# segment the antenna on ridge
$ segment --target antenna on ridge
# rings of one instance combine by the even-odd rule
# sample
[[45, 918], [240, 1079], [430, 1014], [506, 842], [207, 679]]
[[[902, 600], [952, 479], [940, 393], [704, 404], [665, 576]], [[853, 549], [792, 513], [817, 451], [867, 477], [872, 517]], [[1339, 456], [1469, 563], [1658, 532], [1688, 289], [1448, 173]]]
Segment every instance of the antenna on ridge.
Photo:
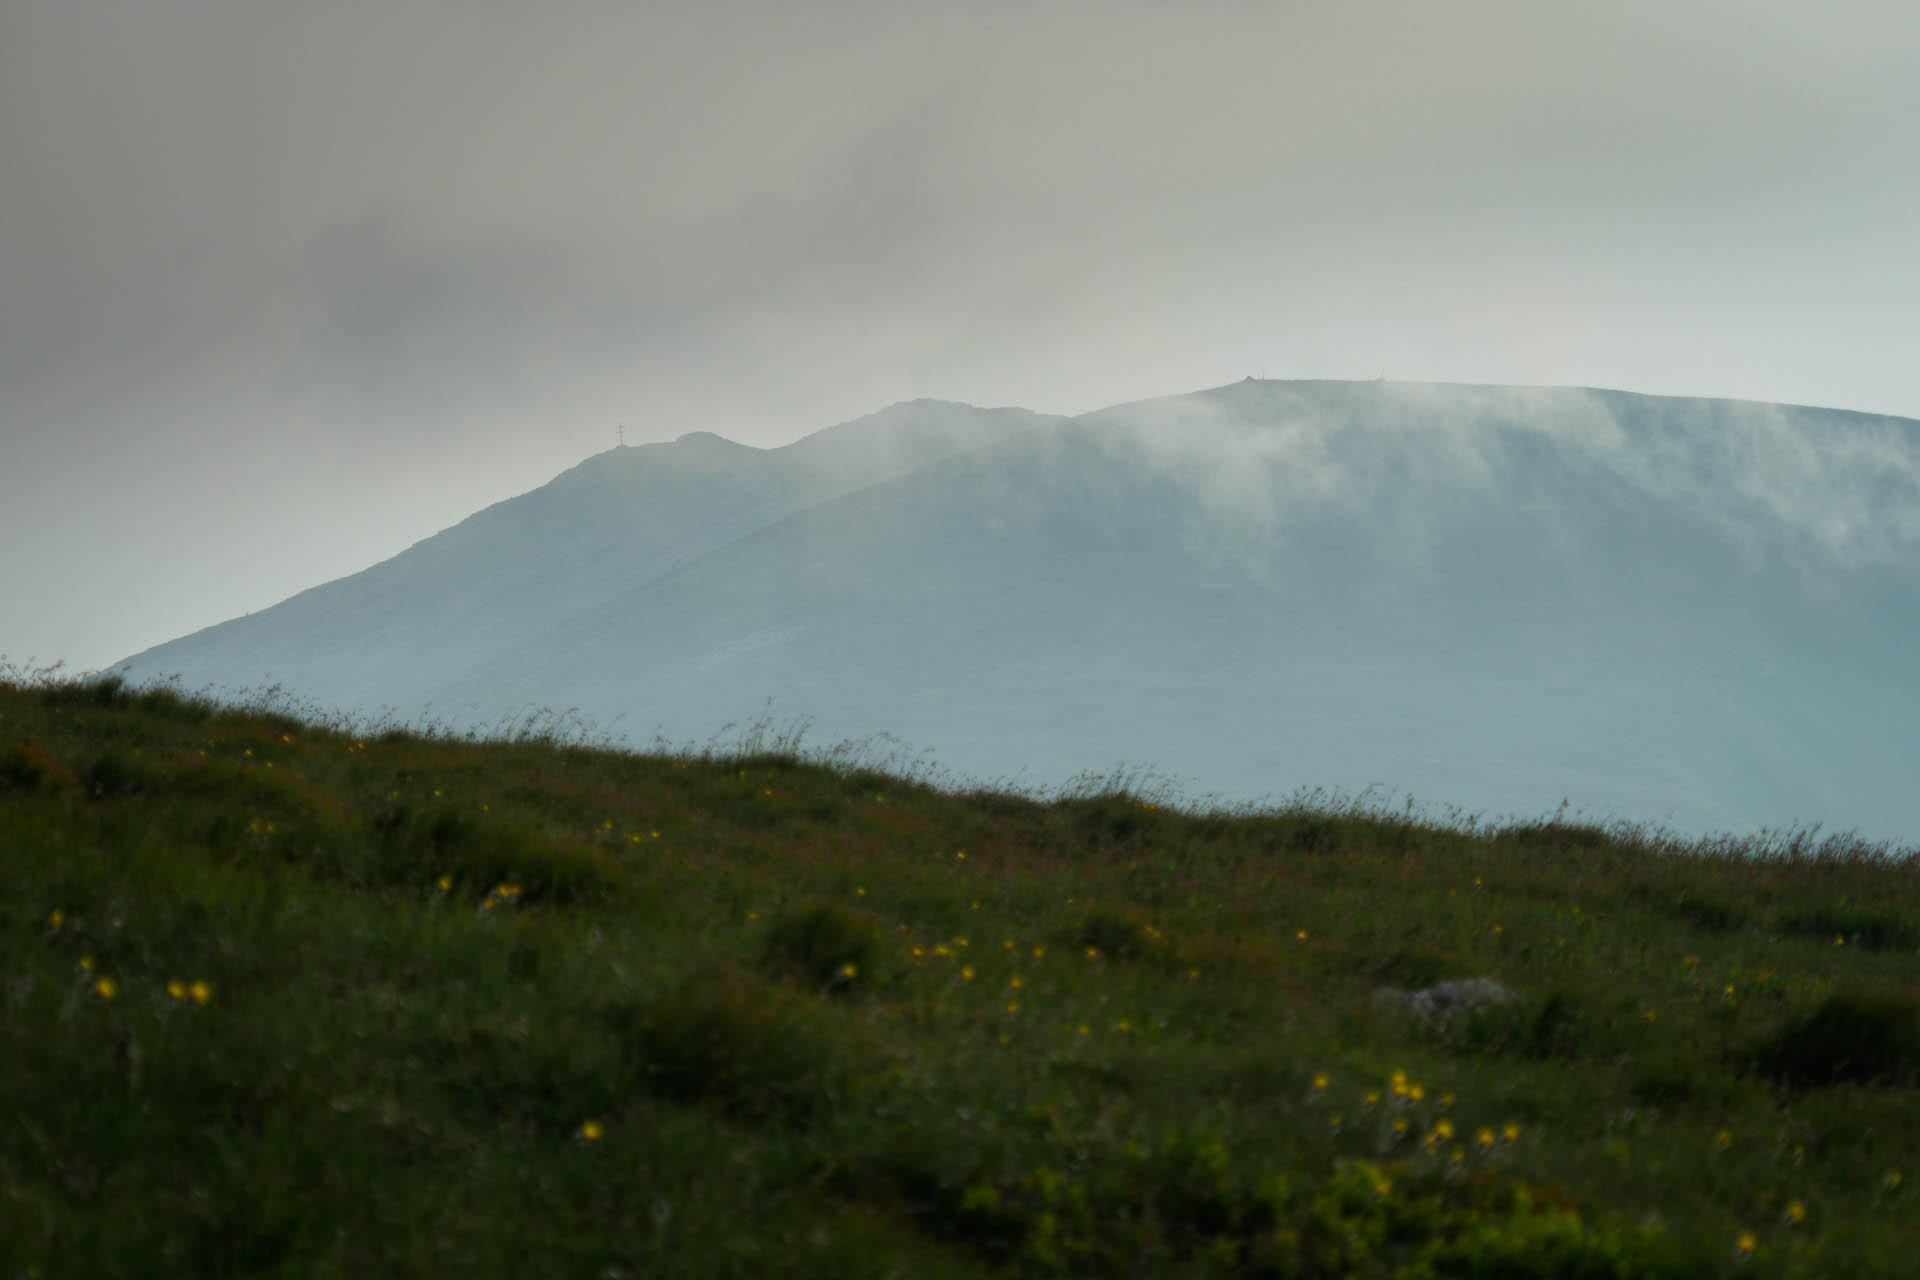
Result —
[[624, 448], [624, 426], [623, 424], [616, 427], [620, 446]]

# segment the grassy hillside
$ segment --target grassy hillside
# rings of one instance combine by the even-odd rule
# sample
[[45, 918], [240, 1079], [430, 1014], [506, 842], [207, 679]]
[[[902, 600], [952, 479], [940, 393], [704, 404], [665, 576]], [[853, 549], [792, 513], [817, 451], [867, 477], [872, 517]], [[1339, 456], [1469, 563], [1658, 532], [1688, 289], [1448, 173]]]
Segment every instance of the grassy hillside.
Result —
[[[1119, 789], [1043, 802], [1006, 794], [952, 794], [779, 751], [706, 758], [628, 755], [553, 739], [479, 743], [396, 731], [368, 737], [307, 720], [10, 671], [0, 681], [0, 1100], [0, 1273], [10, 1276], [182, 1275], [499, 1276], [1911, 1276], [1920, 1190], [1920, 884], [1914, 854], [1802, 837], [1704, 846], [1553, 821], [1496, 829], [1309, 803], [1241, 816], [1179, 814]], [[1376, 992], [1484, 975], [1519, 998], [1439, 1024]]]

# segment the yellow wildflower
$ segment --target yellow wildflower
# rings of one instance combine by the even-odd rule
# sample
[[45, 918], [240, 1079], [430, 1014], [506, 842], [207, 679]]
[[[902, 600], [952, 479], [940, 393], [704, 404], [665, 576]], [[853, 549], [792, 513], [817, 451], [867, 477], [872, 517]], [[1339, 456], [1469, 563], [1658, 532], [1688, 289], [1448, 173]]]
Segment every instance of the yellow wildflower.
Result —
[[598, 1120], [589, 1119], [582, 1123], [579, 1130], [579, 1136], [586, 1141], [597, 1141], [604, 1135], [604, 1128]]
[[102, 999], [111, 1000], [117, 995], [118, 988], [114, 978], [102, 976], [94, 984], [94, 990]]
[[212, 999], [212, 987], [205, 980], [197, 980], [190, 984], [189, 992], [193, 1000], [200, 1005], [206, 1005]]

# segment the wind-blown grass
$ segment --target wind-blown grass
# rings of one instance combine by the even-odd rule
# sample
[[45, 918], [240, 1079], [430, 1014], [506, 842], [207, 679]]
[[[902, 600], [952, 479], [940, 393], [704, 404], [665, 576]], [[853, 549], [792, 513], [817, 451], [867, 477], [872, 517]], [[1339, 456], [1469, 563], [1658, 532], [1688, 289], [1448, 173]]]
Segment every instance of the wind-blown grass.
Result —
[[[579, 720], [530, 722], [490, 740], [6, 668], [0, 671], [0, 936], [6, 985], [0, 1041], [0, 1271], [10, 1275], [627, 1275], [1910, 1276], [1916, 1238], [1908, 1180], [1920, 1166], [1916, 853], [1803, 831], [1695, 841], [1619, 824], [1444, 822], [1311, 796], [1267, 809], [1216, 813], [1093, 782], [1056, 797], [949, 788], [800, 749], [797, 734], [701, 752], [630, 754], [597, 744]], [[1472, 975], [1498, 979], [1518, 1001], [1439, 1028], [1392, 1016], [1372, 993]]]

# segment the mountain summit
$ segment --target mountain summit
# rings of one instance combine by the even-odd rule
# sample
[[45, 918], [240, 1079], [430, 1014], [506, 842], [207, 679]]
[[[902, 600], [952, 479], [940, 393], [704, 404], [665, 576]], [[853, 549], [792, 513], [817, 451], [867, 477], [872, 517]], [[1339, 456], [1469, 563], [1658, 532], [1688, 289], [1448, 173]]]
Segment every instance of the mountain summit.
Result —
[[1882, 839], [1920, 841], [1912, 636], [1920, 635], [1920, 422], [1831, 410], [1578, 389], [1251, 380], [1069, 418], [917, 400], [768, 451], [703, 434], [601, 454], [368, 570], [127, 659], [116, 671], [239, 692], [274, 683], [318, 703], [490, 725], [533, 707], [577, 708], [636, 742], [698, 740], [765, 707], [814, 720], [816, 740], [895, 734], [963, 775], [1049, 785], [1125, 763], [1227, 801], [1371, 786], [1465, 813], [1536, 815], [1558, 806], [1698, 831], [1821, 823]]

